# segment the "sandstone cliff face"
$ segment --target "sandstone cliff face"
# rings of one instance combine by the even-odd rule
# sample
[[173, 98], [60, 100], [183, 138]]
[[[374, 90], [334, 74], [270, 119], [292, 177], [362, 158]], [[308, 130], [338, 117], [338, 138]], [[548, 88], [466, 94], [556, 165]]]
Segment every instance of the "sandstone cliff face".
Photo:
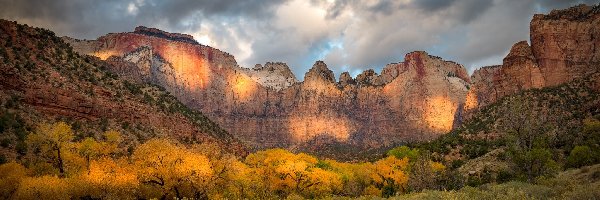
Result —
[[532, 47], [532, 51], [544, 77], [546, 86], [554, 86], [586, 75], [598, 70], [600, 66], [600, 6], [591, 7], [590, 6], [582, 5], [563, 10], [555, 10], [547, 15], [536, 14], [530, 24], [530, 36]]
[[280, 147], [302, 150], [307, 146], [327, 146], [329, 141], [342, 143], [361, 148], [375, 148], [410, 141], [426, 140], [446, 132], [459, 123], [470, 78], [463, 66], [431, 56], [424, 52], [415, 52], [407, 54], [404, 62], [387, 65], [378, 76], [374, 71], [368, 71], [354, 79], [347, 73], [342, 74], [340, 82], [336, 82], [334, 75], [322, 61], [318, 61], [305, 75], [303, 82], [298, 82], [284, 63], [270, 63], [250, 69], [238, 67], [232, 56], [213, 48], [177, 39], [155, 30], [151, 35], [137, 30], [131, 33], [108, 34], [92, 42], [67, 39], [76, 50], [114, 62], [114, 71], [133, 80], [148, 82], [162, 86], [187, 105], [203, 112], [225, 129], [250, 146], [258, 149]]
[[[471, 77], [472, 84], [471, 85], [465, 100], [465, 111], [473, 111], [479, 108], [492, 103], [496, 101], [498, 96], [496, 88], [494, 81], [495, 77], [499, 76], [499, 73], [502, 66], [500, 65], [496, 65], [494, 66], [489, 66], [483, 67], [474, 71]], [[466, 112], [467, 115], [469, 115], [473, 112]]]
[[469, 114], [484, 106], [488, 105], [505, 96], [514, 94], [527, 89], [555, 86], [575, 79], [584, 77], [598, 71], [600, 67], [600, 48], [595, 48], [600, 45], [600, 6], [593, 7], [581, 5], [564, 10], [556, 10], [547, 15], [536, 14], [531, 22], [530, 26], [531, 48], [525, 40], [514, 44], [508, 55], [504, 58], [502, 66], [476, 70], [472, 76], [473, 84], [467, 98], [467, 103], [465, 107]]
[[[597, 71], [599, 55], [597, 47], [600, 43], [598, 32], [599, 7], [578, 6], [564, 11], [554, 11], [547, 15], [536, 15], [531, 23], [531, 47], [524, 41], [515, 44], [500, 66], [485, 67], [475, 71], [471, 79], [462, 66], [422, 52], [407, 53], [404, 62], [387, 64], [379, 75], [374, 70], [367, 70], [354, 78], [344, 72], [337, 83], [333, 74], [322, 61], [318, 61], [305, 75], [304, 82], [298, 82], [286, 65], [282, 63], [269, 63], [249, 69], [239, 67], [232, 56], [216, 49], [198, 44], [188, 35], [167, 33], [156, 29], [141, 27], [130, 33], [109, 34], [94, 41], [82, 41], [65, 38], [79, 52], [97, 56], [114, 64], [113, 70], [128, 79], [160, 85], [187, 105], [201, 111], [238, 138], [255, 148], [283, 147], [299, 150], [307, 148], [317, 148], [333, 143], [349, 145], [353, 147], [375, 148], [408, 141], [425, 140], [448, 131], [479, 108], [486, 106], [505, 96], [529, 89], [557, 85]], [[467, 93], [472, 78], [473, 83]]]

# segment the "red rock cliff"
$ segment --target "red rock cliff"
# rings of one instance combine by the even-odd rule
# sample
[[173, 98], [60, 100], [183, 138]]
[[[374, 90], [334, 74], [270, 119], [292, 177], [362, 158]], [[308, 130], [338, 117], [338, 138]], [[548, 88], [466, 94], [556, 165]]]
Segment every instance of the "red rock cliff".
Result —
[[[463, 66], [431, 56], [424, 52], [415, 52], [407, 54], [404, 62], [386, 65], [380, 76], [373, 72], [367, 72], [353, 80], [347, 73], [339, 83], [323, 61], [318, 61], [305, 75], [304, 82], [295, 83], [295, 79], [284, 64], [268, 64], [266, 72], [262, 67], [252, 70], [238, 67], [233, 56], [213, 48], [184, 40], [151, 28], [152, 32], [140, 32], [109, 34], [94, 41], [82, 41], [66, 38], [77, 51], [112, 61], [115, 65], [113, 70], [125, 77], [135, 80], [149, 82], [163, 86], [190, 107], [200, 110], [239, 139], [256, 148], [283, 147], [302, 150], [302, 144], [327, 145], [327, 141], [349, 144], [356, 147], [371, 148], [386, 146], [408, 141], [425, 140], [447, 132], [458, 123], [470, 80]], [[286, 75], [278, 89], [264, 84], [270, 82], [255, 78], [256, 73], [266, 73], [270, 71]]]
[[475, 71], [473, 75], [473, 86], [467, 98], [466, 110], [470, 113], [497, 100], [502, 97], [513, 94], [526, 89], [554, 86], [597, 72], [600, 67], [600, 43], [600, 6], [593, 7], [581, 5], [563, 10], [555, 10], [546, 15], [536, 14], [530, 24], [530, 33], [531, 47], [524, 41], [516, 43], [512, 48], [509, 54], [504, 58], [502, 66], [495, 68], [485, 68]]

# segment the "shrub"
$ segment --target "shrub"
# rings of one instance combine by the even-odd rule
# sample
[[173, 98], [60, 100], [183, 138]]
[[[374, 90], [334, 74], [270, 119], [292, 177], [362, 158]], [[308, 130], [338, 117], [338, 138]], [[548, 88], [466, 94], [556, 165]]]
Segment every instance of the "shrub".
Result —
[[575, 146], [568, 156], [566, 164], [566, 167], [572, 168], [576, 168], [584, 166], [593, 164], [594, 162], [594, 157], [593, 155], [594, 153], [589, 146]]

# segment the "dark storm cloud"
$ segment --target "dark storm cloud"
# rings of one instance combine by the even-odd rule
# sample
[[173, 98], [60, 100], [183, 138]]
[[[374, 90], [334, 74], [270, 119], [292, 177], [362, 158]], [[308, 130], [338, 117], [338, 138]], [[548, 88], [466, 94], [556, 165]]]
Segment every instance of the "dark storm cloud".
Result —
[[[276, 0], [248, 0], [244, 1], [230, 0], [173, 0], [169, 1], [149, 0], [135, 0], [127, 1], [105, 0], [101, 1], [89, 0], [57, 0], [53, 1], [41, 0], [0, 0], [0, 4], [5, 6], [0, 7], [0, 17], [12, 20], [23, 21], [32, 25], [52, 29], [60, 34], [86, 38], [94, 38], [108, 32], [118, 32], [129, 31], [138, 25], [159, 26], [177, 31], [187, 28], [191, 25], [199, 25], [203, 19], [214, 17], [228, 18], [232, 19], [241, 17], [257, 19], [270, 17], [272, 8], [286, 1]], [[130, 9], [135, 9], [135, 13], [130, 13]]]
[[418, 0], [413, 2], [416, 7], [421, 9], [426, 12], [434, 14], [438, 12], [450, 11], [456, 14], [452, 17], [463, 22], [469, 22], [472, 20], [477, 19], [480, 15], [484, 13], [494, 4], [493, 0]]

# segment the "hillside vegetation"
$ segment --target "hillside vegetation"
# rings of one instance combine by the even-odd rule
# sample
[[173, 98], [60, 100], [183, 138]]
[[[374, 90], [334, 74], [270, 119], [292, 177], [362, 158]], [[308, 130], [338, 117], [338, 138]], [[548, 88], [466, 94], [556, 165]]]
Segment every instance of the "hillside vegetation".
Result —
[[486, 107], [477, 113], [460, 127], [445, 135], [431, 142], [408, 145], [420, 150], [431, 153], [432, 159], [444, 163], [454, 170], [467, 178], [465, 184], [474, 186], [486, 183], [516, 180], [532, 182], [539, 176], [551, 176], [562, 169], [575, 168], [600, 162], [600, 94], [591, 87], [600, 76], [597, 72], [588, 77], [554, 87], [528, 90], [512, 96], [508, 96]]
[[135, 84], [121, 79], [107, 70], [109, 64], [94, 57], [80, 55], [74, 52], [71, 47], [49, 30], [31, 27], [0, 19], [0, 153], [0, 160], [14, 160], [24, 155], [27, 151], [25, 140], [28, 134], [34, 130], [38, 123], [63, 121], [70, 125], [76, 133], [75, 140], [81, 140], [87, 137], [100, 138], [103, 132], [109, 130], [122, 132], [124, 141], [118, 148], [131, 149], [149, 139], [157, 137], [169, 137], [188, 144], [208, 142], [217, 144], [239, 155], [245, 154], [244, 147], [228, 133], [199, 112], [190, 110], [162, 88], [153, 85]]

